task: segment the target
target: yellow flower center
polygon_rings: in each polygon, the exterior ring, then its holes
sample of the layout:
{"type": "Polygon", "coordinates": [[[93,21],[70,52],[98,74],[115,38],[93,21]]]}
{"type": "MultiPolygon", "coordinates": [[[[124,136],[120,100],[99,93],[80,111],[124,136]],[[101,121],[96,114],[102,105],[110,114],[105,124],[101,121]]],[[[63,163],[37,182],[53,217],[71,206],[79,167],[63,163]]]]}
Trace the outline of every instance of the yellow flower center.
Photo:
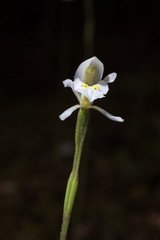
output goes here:
{"type": "Polygon", "coordinates": [[[88,84],[82,84],[81,87],[88,88],[89,87],[88,84]]]}
{"type": "Polygon", "coordinates": [[[85,77],[84,82],[89,85],[93,85],[93,79],[95,75],[96,72],[95,67],[91,66],[90,66],[86,68],[85,73],[85,77]]]}
{"type": "Polygon", "coordinates": [[[95,90],[99,90],[101,88],[97,85],[93,85],[92,88],[95,90]]]}

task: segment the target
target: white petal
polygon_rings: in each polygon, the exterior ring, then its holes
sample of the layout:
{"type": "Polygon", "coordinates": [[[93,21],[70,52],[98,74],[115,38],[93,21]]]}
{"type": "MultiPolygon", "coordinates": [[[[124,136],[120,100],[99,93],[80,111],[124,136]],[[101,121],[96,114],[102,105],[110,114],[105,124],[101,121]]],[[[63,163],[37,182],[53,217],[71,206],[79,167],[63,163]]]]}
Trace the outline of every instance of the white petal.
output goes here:
{"type": "Polygon", "coordinates": [[[78,78],[76,78],[73,83],[74,83],[73,86],[74,90],[76,90],[76,87],[79,87],[85,83],[83,82],[78,78]]]}
{"type": "Polygon", "coordinates": [[[69,87],[73,88],[73,81],[69,79],[67,79],[63,81],[64,87],[69,87]]]}
{"type": "Polygon", "coordinates": [[[92,87],[87,88],[89,89],[84,89],[83,95],[87,97],[90,103],[91,103],[95,100],[94,91],[92,87]]]}
{"type": "Polygon", "coordinates": [[[95,85],[99,86],[99,92],[100,90],[103,94],[107,94],[107,93],[109,89],[108,84],[103,84],[103,81],[101,81],[97,84],[95,85]],[[102,82],[102,83],[101,84],[101,82],[102,82]]]}
{"type": "Polygon", "coordinates": [[[89,90],[82,86],[84,83],[78,78],[76,78],[74,82],[74,87],[73,88],[75,92],[82,93],[84,96],[85,94],[84,93],[89,90]]]}
{"type": "Polygon", "coordinates": [[[94,86],[90,87],[92,90],[92,97],[90,97],[91,99],[90,103],[91,102],[92,102],[97,99],[105,97],[105,95],[108,91],[108,85],[103,85],[105,86],[98,84],[94,85],[99,87],[99,89],[94,89],[94,86]]]}
{"type": "Polygon", "coordinates": [[[105,97],[104,94],[106,94],[108,91],[108,86],[106,83],[105,85],[97,84],[95,85],[99,87],[99,89],[94,89],[94,86],[88,86],[88,88],[83,87],[83,83],[84,84],[81,80],[77,78],[76,80],[75,78],[74,85],[74,91],[78,92],[84,95],[84,96],[88,98],[89,102],[92,102],[96,99],[105,97]]]}
{"type": "Polygon", "coordinates": [[[81,102],[81,98],[79,93],[74,91],[74,82],[72,80],[68,79],[67,79],[63,81],[64,87],[70,87],[77,98],[79,102],[80,104],[81,102]]]}
{"type": "Polygon", "coordinates": [[[93,102],[94,98],[94,91],[92,87],[88,86],[88,88],[83,87],[83,83],[84,84],[78,77],[76,80],[75,78],[74,85],[74,90],[79,93],[80,93],[86,97],[88,98],[89,102],[93,102]]]}
{"type": "Polygon", "coordinates": [[[117,76],[118,75],[114,72],[110,74],[105,77],[102,81],[106,83],[110,83],[114,82],[117,76]]]}
{"type": "Polygon", "coordinates": [[[125,120],[120,117],[111,115],[111,114],[101,108],[97,106],[93,106],[95,105],[91,106],[88,108],[92,108],[97,110],[105,116],[111,120],[119,122],[123,122],[125,120]]]}
{"type": "Polygon", "coordinates": [[[66,110],[60,115],[59,116],[59,117],[62,121],[69,117],[73,112],[74,111],[79,108],[80,108],[80,105],[75,105],[71,107],[66,110]]]}
{"type": "Polygon", "coordinates": [[[104,71],[104,67],[102,62],[96,57],[93,57],[81,63],[76,71],[74,78],[75,80],[75,78],[79,78],[82,82],[85,82],[85,72],[87,67],[92,66],[94,67],[96,72],[95,71],[95,75],[93,79],[93,84],[95,84],[102,79],[102,76],[104,71]]]}
{"type": "Polygon", "coordinates": [[[92,90],[92,96],[90,98],[90,102],[92,102],[97,99],[105,97],[103,93],[101,91],[97,90],[92,90]]]}

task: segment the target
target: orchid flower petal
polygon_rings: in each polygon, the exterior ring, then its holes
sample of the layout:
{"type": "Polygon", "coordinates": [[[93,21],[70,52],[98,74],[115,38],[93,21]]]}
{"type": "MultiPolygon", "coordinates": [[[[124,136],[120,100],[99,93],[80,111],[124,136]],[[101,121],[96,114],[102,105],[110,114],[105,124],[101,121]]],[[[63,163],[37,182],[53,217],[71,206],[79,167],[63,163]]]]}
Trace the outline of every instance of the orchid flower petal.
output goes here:
{"type": "Polygon", "coordinates": [[[92,88],[92,95],[90,103],[91,102],[92,102],[97,99],[105,97],[105,95],[108,91],[108,85],[102,86],[104,85],[97,84],[95,85],[94,85],[91,87],[89,88],[92,88]]]}
{"type": "Polygon", "coordinates": [[[76,105],[75,105],[71,107],[66,110],[60,115],[59,116],[59,117],[62,121],[69,117],[73,112],[74,111],[79,108],[80,108],[80,105],[78,104],[76,105]]]}
{"type": "Polygon", "coordinates": [[[80,93],[86,97],[88,98],[89,102],[93,102],[96,99],[105,97],[104,96],[104,93],[105,95],[108,91],[108,86],[107,84],[103,85],[102,84],[98,84],[91,86],[87,85],[89,84],[85,84],[78,78],[76,78],[74,82],[74,89],[75,91],[80,93]]]}
{"type": "Polygon", "coordinates": [[[110,83],[114,82],[117,76],[118,75],[114,72],[110,74],[105,77],[102,81],[107,84],[110,83]]]}
{"type": "Polygon", "coordinates": [[[99,107],[94,105],[93,105],[88,108],[90,108],[94,109],[98,111],[111,120],[119,122],[123,122],[125,120],[120,117],[111,115],[111,114],[99,107]]]}
{"type": "Polygon", "coordinates": [[[102,62],[96,57],[93,57],[81,63],[77,69],[75,74],[74,79],[78,78],[83,82],[85,83],[86,71],[87,68],[91,66],[95,68],[95,74],[93,78],[93,84],[95,84],[101,80],[102,78],[103,73],[104,71],[104,67],[102,62]]]}
{"type": "Polygon", "coordinates": [[[93,93],[92,95],[92,89],[88,85],[83,83],[79,78],[76,78],[74,81],[74,91],[75,91],[82,94],[83,95],[88,98],[89,102],[91,102],[92,97],[93,93]]]}
{"type": "MultiPolygon", "coordinates": [[[[96,86],[100,87],[99,88],[99,92],[100,90],[103,94],[107,94],[107,93],[109,89],[108,84],[104,84],[100,83],[103,81],[100,81],[99,83],[95,85],[96,86]]],[[[94,88],[94,85],[93,87],[94,88]]]]}
{"type": "Polygon", "coordinates": [[[72,80],[68,79],[67,79],[63,81],[64,87],[70,87],[77,98],[79,102],[80,103],[81,103],[81,99],[80,94],[76,91],[74,89],[74,82],[72,80]]]}
{"type": "Polygon", "coordinates": [[[65,87],[69,87],[73,88],[73,81],[69,79],[67,79],[63,81],[64,88],[65,87]]]}

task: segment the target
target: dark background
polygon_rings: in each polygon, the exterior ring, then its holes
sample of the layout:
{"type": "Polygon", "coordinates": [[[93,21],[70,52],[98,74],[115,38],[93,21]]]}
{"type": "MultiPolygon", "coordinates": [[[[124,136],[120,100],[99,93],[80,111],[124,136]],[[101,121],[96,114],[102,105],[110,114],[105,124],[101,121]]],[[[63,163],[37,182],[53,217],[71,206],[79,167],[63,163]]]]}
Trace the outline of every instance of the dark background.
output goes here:
{"type": "Polygon", "coordinates": [[[96,104],[115,115],[119,115],[125,119],[124,123],[118,123],[110,121],[96,111],[91,110],[90,122],[81,162],[79,187],[73,211],[69,232],[69,239],[80,240],[96,239],[111,240],[160,240],[160,116],[159,105],[160,77],[159,68],[160,46],[159,28],[160,24],[158,2],[152,1],[99,1],[25,1],[20,2],[12,1],[1,1],[1,33],[0,44],[1,48],[0,115],[0,239],[7,240],[23,240],[58,239],[61,225],[63,202],[67,180],[71,170],[74,150],[74,134],[77,112],[63,122],[58,117],[64,110],[78,102],[71,90],[63,87],[62,81],[68,78],[72,79],[79,64],[86,59],[96,55],[104,64],[105,69],[104,76],[112,72],[117,72],[118,76],[115,82],[110,85],[110,90],[105,99],[96,100],[96,104]]]}

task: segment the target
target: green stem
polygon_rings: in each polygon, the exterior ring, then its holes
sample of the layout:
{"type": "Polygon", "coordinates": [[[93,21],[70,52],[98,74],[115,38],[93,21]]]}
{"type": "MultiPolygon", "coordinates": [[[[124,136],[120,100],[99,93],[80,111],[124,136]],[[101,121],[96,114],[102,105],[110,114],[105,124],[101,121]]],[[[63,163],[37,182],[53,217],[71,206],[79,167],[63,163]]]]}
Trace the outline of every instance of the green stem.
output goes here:
{"type": "Polygon", "coordinates": [[[88,109],[80,109],[79,112],[78,116],[77,121],[75,136],[75,152],[74,157],[73,166],[67,185],[64,203],[63,218],[61,232],[60,236],[60,240],[66,240],[67,233],[71,215],[72,210],[75,198],[78,185],[78,175],[80,162],[81,154],[85,137],[87,129],[89,116],[89,112],[88,109]]]}

